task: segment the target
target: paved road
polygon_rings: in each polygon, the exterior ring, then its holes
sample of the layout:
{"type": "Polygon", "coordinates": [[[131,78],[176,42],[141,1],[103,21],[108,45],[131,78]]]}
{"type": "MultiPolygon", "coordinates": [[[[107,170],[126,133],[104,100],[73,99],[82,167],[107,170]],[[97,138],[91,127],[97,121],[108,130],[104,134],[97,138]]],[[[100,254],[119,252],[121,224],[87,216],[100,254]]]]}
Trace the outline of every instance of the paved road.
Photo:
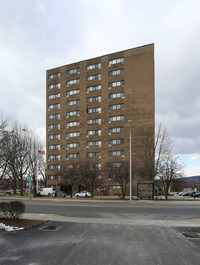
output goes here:
{"type": "Polygon", "coordinates": [[[26,212],[35,213],[57,214],[58,215],[71,217],[94,218],[107,218],[136,219],[143,219],[176,220],[185,220],[200,217],[200,202],[156,202],[140,203],[136,202],[130,203],[112,203],[108,202],[104,203],[98,202],[81,202],[43,201],[25,201],[26,205],[26,212]]]}

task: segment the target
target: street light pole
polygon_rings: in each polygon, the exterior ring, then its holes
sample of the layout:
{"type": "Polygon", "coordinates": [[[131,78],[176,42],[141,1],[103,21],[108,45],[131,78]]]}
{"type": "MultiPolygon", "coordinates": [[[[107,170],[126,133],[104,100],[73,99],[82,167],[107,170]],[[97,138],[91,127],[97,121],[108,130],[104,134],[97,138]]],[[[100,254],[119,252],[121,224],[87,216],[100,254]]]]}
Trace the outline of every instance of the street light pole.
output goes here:
{"type": "Polygon", "coordinates": [[[132,138],[131,140],[132,136],[132,122],[131,120],[127,121],[129,122],[130,130],[130,202],[132,202],[132,146],[131,142],[132,138]]]}

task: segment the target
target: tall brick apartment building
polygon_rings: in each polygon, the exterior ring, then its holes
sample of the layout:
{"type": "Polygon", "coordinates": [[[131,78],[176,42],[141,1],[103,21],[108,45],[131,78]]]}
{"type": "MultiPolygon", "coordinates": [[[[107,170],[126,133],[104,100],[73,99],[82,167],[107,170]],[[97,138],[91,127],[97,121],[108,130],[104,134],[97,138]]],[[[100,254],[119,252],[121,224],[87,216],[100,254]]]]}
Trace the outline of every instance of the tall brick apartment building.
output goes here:
{"type": "MultiPolygon", "coordinates": [[[[99,178],[107,195],[111,195],[120,192],[120,186],[116,182],[114,186],[102,171],[106,161],[114,161],[116,158],[129,161],[130,157],[130,142],[129,138],[130,134],[130,119],[132,126],[132,149],[133,161],[138,161],[134,153],[134,149],[137,138],[142,128],[151,128],[154,135],[155,110],[154,109],[154,44],[147,45],[114,53],[58,67],[53,69],[47,70],[46,83],[46,129],[47,151],[47,185],[59,187],[63,183],[63,179],[58,173],[61,166],[71,167],[74,162],[81,161],[87,159],[99,168],[99,178]]],[[[137,184],[134,177],[133,185],[137,184]]],[[[72,192],[78,192],[78,188],[72,192]]]]}

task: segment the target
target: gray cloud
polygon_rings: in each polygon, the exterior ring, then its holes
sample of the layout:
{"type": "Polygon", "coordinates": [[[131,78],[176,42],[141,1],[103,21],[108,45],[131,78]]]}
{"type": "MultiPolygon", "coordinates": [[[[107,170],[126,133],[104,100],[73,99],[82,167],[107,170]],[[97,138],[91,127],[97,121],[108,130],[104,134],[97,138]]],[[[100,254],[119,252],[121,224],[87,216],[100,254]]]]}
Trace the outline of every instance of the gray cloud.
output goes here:
{"type": "Polygon", "coordinates": [[[200,18],[199,14],[200,4],[198,0],[182,0],[164,1],[154,0],[150,1],[112,0],[104,0],[100,1],[86,0],[65,1],[39,0],[32,1],[22,0],[17,1],[12,0],[8,1],[1,1],[0,18],[0,34],[1,38],[0,47],[0,79],[1,109],[5,114],[12,115],[14,119],[24,122],[37,129],[41,139],[45,140],[45,83],[46,69],[97,56],[154,42],[155,46],[156,116],[157,122],[162,122],[168,129],[173,139],[176,152],[182,154],[189,154],[199,153],[200,137],[199,115],[200,111],[200,92],[199,88],[200,80],[199,70],[200,60],[200,18]]]}

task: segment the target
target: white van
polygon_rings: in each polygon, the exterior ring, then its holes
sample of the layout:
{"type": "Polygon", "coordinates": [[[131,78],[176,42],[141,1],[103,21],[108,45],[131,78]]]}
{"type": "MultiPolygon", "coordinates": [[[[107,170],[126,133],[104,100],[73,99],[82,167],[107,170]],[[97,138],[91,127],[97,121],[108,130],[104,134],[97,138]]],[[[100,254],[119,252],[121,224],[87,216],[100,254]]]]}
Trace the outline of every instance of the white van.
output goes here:
{"type": "Polygon", "coordinates": [[[42,188],[39,190],[39,194],[43,196],[50,196],[54,194],[55,190],[54,188],[42,188]]]}

